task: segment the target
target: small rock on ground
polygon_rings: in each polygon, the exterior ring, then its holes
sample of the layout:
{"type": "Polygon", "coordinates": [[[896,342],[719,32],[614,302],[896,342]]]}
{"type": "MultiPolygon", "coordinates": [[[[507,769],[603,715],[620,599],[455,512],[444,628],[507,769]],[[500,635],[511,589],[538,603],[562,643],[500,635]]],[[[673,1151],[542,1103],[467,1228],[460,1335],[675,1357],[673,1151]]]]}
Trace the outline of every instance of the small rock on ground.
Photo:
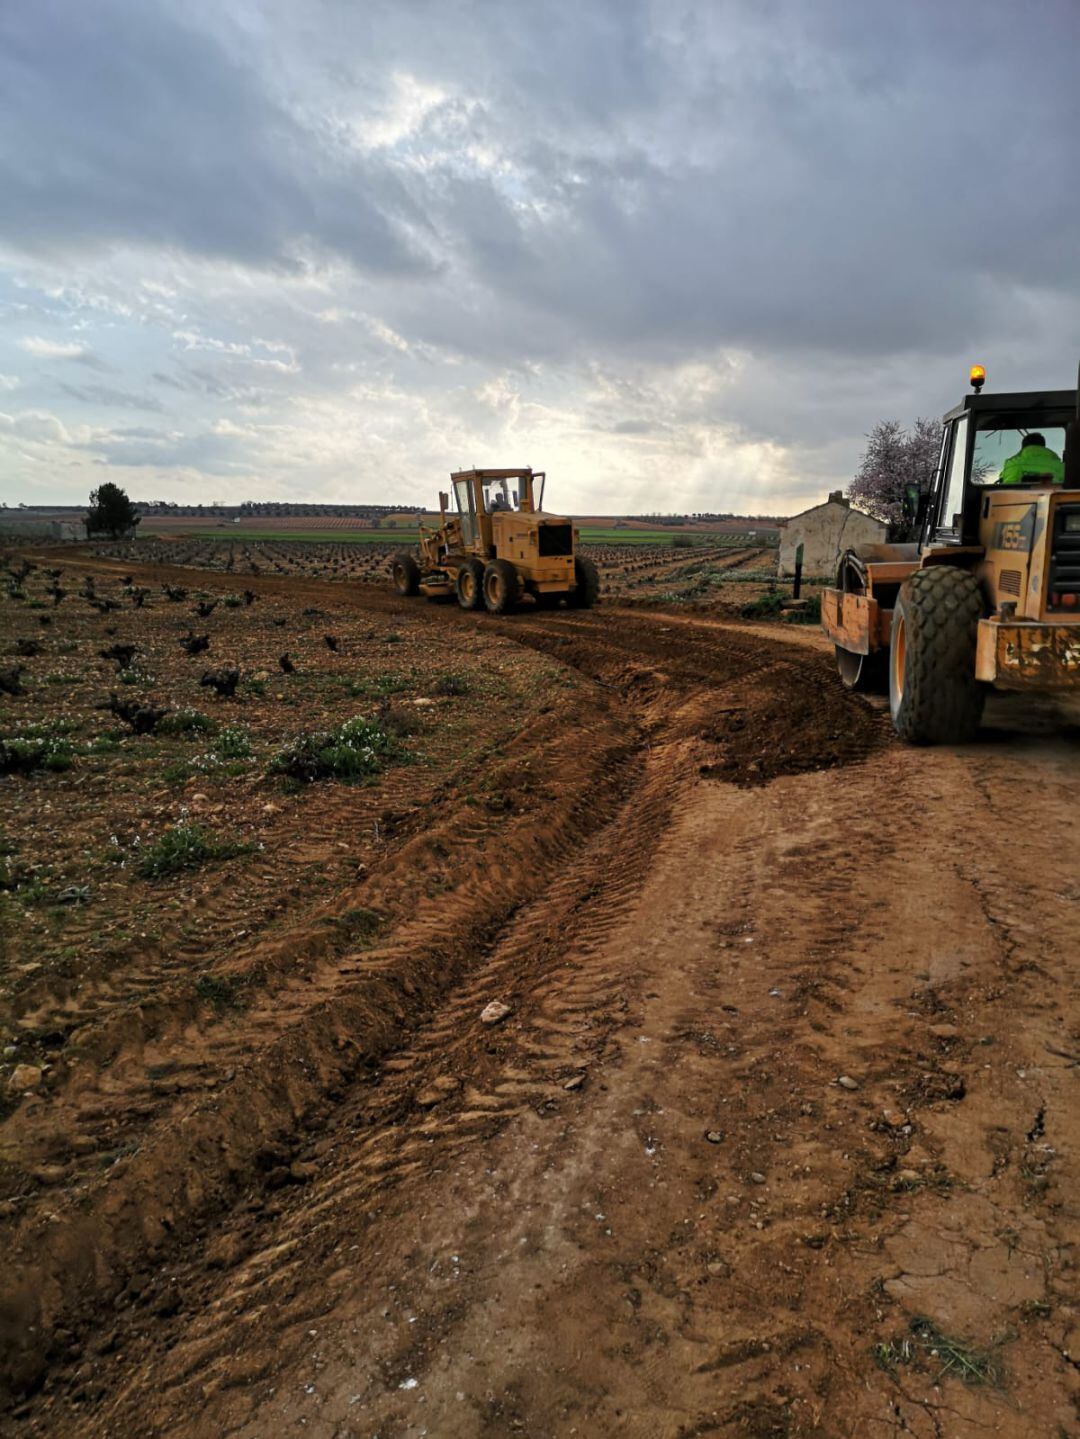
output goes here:
{"type": "Polygon", "coordinates": [[[43,1075],[42,1067],[22,1063],[15,1066],[8,1080],[7,1088],[11,1091],[17,1093],[22,1093],[35,1089],[40,1085],[43,1075]]]}
{"type": "Polygon", "coordinates": [[[481,1024],[494,1025],[505,1019],[511,1012],[511,1006],[499,1000],[493,1000],[483,1009],[480,1015],[481,1024]]]}

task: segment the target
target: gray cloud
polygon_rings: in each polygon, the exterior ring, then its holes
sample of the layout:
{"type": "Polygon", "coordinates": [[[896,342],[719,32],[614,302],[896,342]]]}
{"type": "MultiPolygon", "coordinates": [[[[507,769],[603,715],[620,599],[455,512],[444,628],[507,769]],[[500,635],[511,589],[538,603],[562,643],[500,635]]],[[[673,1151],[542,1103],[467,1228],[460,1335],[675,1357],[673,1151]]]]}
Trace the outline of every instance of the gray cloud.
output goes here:
{"type": "Polygon", "coordinates": [[[19,347],[33,357],[40,360],[72,362],[97,371],[106,371],[110,368],[87,346],[80,342],[36,336],[25,336],[19,343],[19,347]]]}
{"type": "Polygon", "coordinates": [[[158,413],[163,412],[164,406],[152,397],[102,385],[75,386],[61,383],[60,390],[70,397],[88,404],[126,408],[158,413]]]}
{"type": "Polygon", "coordinates": [[[235,371],[244,367],[235,361],[224,365],[224,375],[202,366],[178,366],[173,373],[153,371],[150,378],[158,384],[192,397],[218,402],[226,406],[237,405],[246,408],[259,409],[265,407],[272,399],[272,391],[264,385],[245,383],[235,377],[235,371]]]}
{"type": "Polygon", "coordinates": [[[1072,181],[1080,99],[1073,72],[1080,32],[1076,0],[1036,0],[1025,8],[916,0],[890,9],[853,0],[664,0],[509,0],[496,6],[461,0],[264,0],[253,8],[143,0],[45,0],[0,11],[0,227],[9,272],[34,275],[0,319],[37,327],[0,354],[3,372],[46,384],[54,361],[116,367],[117,385],[61,387],[76,404],[162,410],[147,381],[167,392],[170,429],[143,435],[110,430],[98,450],[110,463],[260,473],[279,455],[282,484],[352,484],[357,474],[413,473],[445,452],[531,443],[600,446],[580,461],[583,486],[603,470],[645,490],[662,446],[673,485],[697,496],[711,483],[807,487],[843,481],[872,422],[943,409],[963,386],[963,361],[978,357],[1008,386],[1069,383],[1080,299],[1075,253],[1080,197],[1072,181]],[[262,427],[230,434],[220,421],[255,417],[262,427]]]}
{"type": "Polygon", "coordinates": [[[244,59],[241,35],[226,36],[181,19],[175,7],[136,0],[100,0],[91,7],[69,0],[42,0],[32,6],[6,6],[0,14],[0,183],[5,202],[0,232],[12,246],[70,254],[86,247],[124,244],[172,247],[244,262],[294,268],[307,245],[327,246],[375,273],[408,273],[423,267],[400,225],[412,212],[406,194],[390,174],[366,170],[359,156],[344,151],[330,134],[303,126],[244,59]]]}
{"type": "Polygon", "coordinates": [[[187,435],[160,431],[145,427],[125,427],[100,433],[80,446],[113,466],[165,470],[194,470],[215,476],[225,476],[248,469],[242,457],[242,449],[236,436],[206,432],[187,435]]]}
{"type": "Polygon", "coordinates": [[[197,8],[182,22],[173,8],[140,0],[105,0],[91,8],[61,0],[7,9],[0,23],[0,103],[7,111],[0,161],[9,242],[65,248],[111,243],[169,246],[253,264],[298,265],[308,251],[338,255],[362,269],[415,279],[380,299],[416,333],[503,359],[527,322],[535,351],[563,359],[590,345],[646,347],[658,354],[722,345],[814,346],[858,354],[945,346],[961,331],[980,339],[1011,287],[1072,288],[1080,194],[1067,183],[1080,113],[1068,42],[1080,42],[1080,11],[1066,0],[1018,12],[916,1],[899,15],[866,16],[852,3],[655,7],[633,0],[490,7],[483,16],[431,4],[311,5],[295,58],[280,58],[293,34],[283,13],[277,45],[197,8]],[[407,145],[363,150],[348,119],[359,94],[385,98],[395,64],[458,98],[433,101],[407,145]],[[1057,42],[1040,46],[1037,85],[1015,83],[1035,15],[1057,42]],[[319,104],[324,68],[337,82],[319,104]]]}

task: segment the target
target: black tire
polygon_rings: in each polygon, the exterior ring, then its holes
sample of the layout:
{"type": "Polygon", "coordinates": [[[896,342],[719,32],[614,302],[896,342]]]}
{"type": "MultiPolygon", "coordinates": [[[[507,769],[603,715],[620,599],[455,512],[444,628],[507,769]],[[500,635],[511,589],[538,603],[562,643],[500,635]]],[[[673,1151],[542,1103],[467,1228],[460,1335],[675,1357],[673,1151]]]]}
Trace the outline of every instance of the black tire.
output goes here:
{"type": "Polygon", "coordinates": [[[883,649],[869,655],[861,655],[836,645],[835,650],[838,673],[844,687],[855,692],[884,694],[888,687],[888,670],[887,655],[883,649]]]}
{"type": "Polygon", "coordinates": [[[578,554],[575,558],[575,590],[567,596],[568,604],[576,608],[592,608],[599,598],[600,588],[599,574],[595,563],[588,557],[578,554]]]}
{"type": "Polygon", "coordinates": [[[503,614],[512,609],[518,601],[520,589],[517,573],[513,565],[506,560],[496,559],[488,563],[483,576],[483,595],[488,610],[494,614],[503,614]]]}
{"type": "Polygon", "coordinates": [[[484,601],[484,568],[479,561],[472,559],[464,562],[458,569],[455,586],[458,603],[463,610],[469,611],[479,609],[484,601]]]}
{"type": "Polygon", "coordinates": [[[391,564],[391,577],[397,593],[403,597],[412,597],[419,593],[421,574],[419,566],[415,558],[406,551],[394,555],[391,564]]]}
{"type": "Polygon", "coordinates": [[[889,668],[890,712],[899,737],[911,744],[956,744],[970,741],[978,731],[986,690],[975,678],[977,630],[985,609],[978,583],[970,572],[947,566],[934,566],[916,571],[902,586],[893,613],[889,668]]]}

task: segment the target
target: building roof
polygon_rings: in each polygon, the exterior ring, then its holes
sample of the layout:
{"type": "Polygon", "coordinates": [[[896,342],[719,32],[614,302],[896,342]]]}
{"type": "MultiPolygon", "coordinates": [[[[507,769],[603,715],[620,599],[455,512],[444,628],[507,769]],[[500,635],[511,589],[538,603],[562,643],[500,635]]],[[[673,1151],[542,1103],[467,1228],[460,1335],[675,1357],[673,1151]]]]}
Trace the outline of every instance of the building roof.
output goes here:
{"type": "Polygon", "coordinates": [[[825,510],[831,507],[848,511],[881,526],[882,530],[887,529],[886,523],[865,512],[852,506],[850,501],[843,496],[841,492],[835,491],[830,494],[827,500],[809,508],[789,518],[785,523],[789,525],[814,513],[825,510]]]}

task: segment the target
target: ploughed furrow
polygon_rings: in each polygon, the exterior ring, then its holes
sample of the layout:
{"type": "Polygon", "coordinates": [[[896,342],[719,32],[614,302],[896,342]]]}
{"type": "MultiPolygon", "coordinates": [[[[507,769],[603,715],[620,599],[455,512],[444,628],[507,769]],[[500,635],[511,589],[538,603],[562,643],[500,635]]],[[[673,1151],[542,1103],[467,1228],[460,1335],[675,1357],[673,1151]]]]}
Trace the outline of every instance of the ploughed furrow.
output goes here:
{"type": "Polygon", "coordinates": [[[767,637],[747,627],[702,623],[619,609],[608,613],[561,614],[538,619],[518,617],[512,622],[517,641],[556,657],[601,683],[643,703],[681,704],[685,731],[704,742],[703,772],[735,783],[763,783],[786,773],[799,773],[858,762],[893,741],[887,721],[856,696],[839,686],[822,653],[805,646],[767,637]]]}
{"type": "MultiPolygon", "coordinates": [[[[288,1328],[333,1302],[341,1246],[353,1242],[382,1204],[527,1107],[554,1116],[598,1066],[636,999],[637,972],[598,964],[606,940],[634,904],[679,797],[703,770],[742,783],[862,757],[883,741],[881,723],[858,699],[837,690],[822,657],[737,628],[664,624],[664,617],[623,612],[475,618],[435,607],[416,608],[436,636],[452,625],[479,647],[485,631],[557,659],[570,675],[566,685],[504,739],[472,752],[469,772],[446,770],[379,810],[333,899],[272,930],[222,941],[209,959],[209,978],[243,982],[251,1000],[239,1013],[208,1014],[173,993],[125,1008],[117,1034],[101,1026],[102,1055],[66,1086],[88,1126],[107,1126],[122,1103],[141,1120],[128,1151],[47,1208],[40,1203],[9,1227],[7,1272],[0,1288],[0,1345],[4,1378],[17,1390],[34,1384],[49,1367],[52,1392],[65,1388],[64,1359],[78,1361],[85,1334],[109,1312],[119,1354],[154,1344],[151,1366],[176,1416],[192,1397],[186,1382],[196,1369],[205,1388],[250,1325],[288,1328]],[[479,1014],[492,999],[511,1006],[502,1024],[481,1025],[479,1014]]],[[[311,863],[358,822],[347,795],[334,796],[332,815],[290,816],[311,863]]],[[[122,1396],[100,1414],[103,1433],[125,1432],[122,1396]]],[[[297,592],[319,598],[319,586],[299,581],[297,592]]]]}
{"type": "Polygon", "coordinates": [[[663,615],[621,610],[616,624],[604,613],[558,615],[538,624],[530,621],[520,627],[514,637],[561,658],[575,654],[575,645],[583,644],[592,654],[579,668],[615,666],[623,656],[640,665],[643,661],[662,665],[665,683],[679,687],[708,685],[711,689],[779,668],[790,679],[821,669],[820,656],[807,656],[777,640],[767,638],[745,628],[687,624],[672,625],[663,615]]]}
{"type": "MultiPolygon", "coordinates": [[[[304,812],[315,816],[298,840],[295,825],[265,843],[262,868],[244,871],[245,906],[232,918],[226,903],[236,875],[217,876],[193,898],[189,908],[205,917],[200,943],[144,942],[133,965],[98,977],[76,995],[53,977],[19,993],[12,1006],[16,1022],[52,1034],[56,1048],[53,1099],[46,1114],[15,1112],[4,1127],[0,1153],[17,1155],[23,1168],[65,1162],[67,1184],[81,1184],[130,1146],[133,1127],[190,1101],[191,1094],[215,1087],[230,1068],[243,1061],[255,1035],[264,1044],[337,985],[339,958],[358,924],[386,925],[415,910],[415,887],[442,880],[432,870],[432,845],[440,829],[449,844],[460,833],[459,789],[469,775],[423,774],[425,786],[402,811],[403,791],[395,805],[388,785],[375,790],[333,789],[304,812]],[[312,899],[325,885],[325,870],[343,855],[342,886],[332,905],[312,899]],[[242,1023],[232,1006],[205,1002],[206,994],[236,995],[245,1008],[242,1023]],[[322,853],[322,860],[301,867],[294,855],[300,842],[322,853]],[[263,908],[260,925],[252,931],[250,895],[253,887],[263,908]],[[388,831],[385,820],[397,810],[402,814],[395,830],[388,831]],[[64,1135],[78,1135],[78,1150],[72,1153],[64,1135]],[[321,982],[314,969],[321,962],[330,970],[321,982]],[[384,832],[375,840],[380,814],[384,819],[384,832]]],[[[471,844],[482,847],[507,821],[507,814],[477,811],[471,844]]],[[[8,1178],[9,1194],[21,1193],[15,1169],[8,1178]]],[[[500,745],[492,743],[487,758],[498,756],[500,745]]],[[[576,731],[585,736],[587,718],[576,731]]]]}
{"type": "MultiPolygon", "coordinates": [[[[681,738],[664,738],[661,726],[640,758],[641,776],[611,808],[609,821],[569,849],[555,878],[519,908],[429,1021],[366,1081],[355,1084],[320,1137],[297,1152],[291,1168],[307,1185],[282,1189],[271,1224],[259,1199],[235,1211],[215,1237],[214,1250],[237,1260],[224,1280],[207,1277],[202,1260],[170,1273],[183,1296],[184,1318],[169,1328],[151,1363],[166,1413],[180,1416],[200,1393],[231,1381],[238,1335],[257,1324],[262,1339],[280,1330],[283,1344],[296,1326],[310,1323],[341,1297],[334,1278],[396,1189],[451,1164],[464,1147],[489,1136],[526,1107],[555,1119],[606,1060],[609,1040],[637,998],[637,974],[608,971],[599,959],[605,938],[634,905],[676,803],[695,773],[693,746],[681,738]],[[478,1016],[492,999],[510,1005],[510,1014],[500,1026],[485,1027],[478,1016]]],[[[124,1420],[122,1403],[102,1416],[103,1433],[124,1420]]]]}
{"type": "MultiPolygon", "coordinates": [[[[149,1060],[147,1087],[128,1087],[116,1096],[145,1122],[134,1149],[43,1210],[33,1209],[7,1236],[9,1263],[0,1301],[0,1346],[9,1380],[25,1385],[40,1372],[57,1326],[67,1335],[89,1321],[100,1302],[119,1293],[135,1268],[189,1238],[243,1186],[274,1169],[267,1156],[289,1152],[329,1114],[327,1095],[339,1095],[383,1053],[398,1045],[448,989],[460,984],[510,919],[588,844],[590,836],[637,782],[638,726],[606,695],[580,690],[560,710],[534,717],[489,759],[500,803],[480,813],[460,786],[447,785],[438,808],[426,804],[392,857],[300,934],[272,939],[248,954],[236,970],[260,977],[259,1000],[247,1011],[201,1031],[164,999],[153,1045],[147,1042],[136,1013],[113,1075],[149,1060]],[[357,906],[388,925],[359,945],[349,942],[350,926],[333,923],[357,906]],[[200,1050],[203,1084],[189,1062],[192,1048],[200,1050]],[[162,1092],[167,1093],[168,1112],[152,1122],[162,1092]],[[457,850],[454,836],[464,827],[472,843],[457,850]]],[[[89,1126],[109,1123],[109,1073],[86,1092],[85,1117],[89,1126]]],[[[78,1065],[70,1089],[78,1095],[78,1065]]]]}

